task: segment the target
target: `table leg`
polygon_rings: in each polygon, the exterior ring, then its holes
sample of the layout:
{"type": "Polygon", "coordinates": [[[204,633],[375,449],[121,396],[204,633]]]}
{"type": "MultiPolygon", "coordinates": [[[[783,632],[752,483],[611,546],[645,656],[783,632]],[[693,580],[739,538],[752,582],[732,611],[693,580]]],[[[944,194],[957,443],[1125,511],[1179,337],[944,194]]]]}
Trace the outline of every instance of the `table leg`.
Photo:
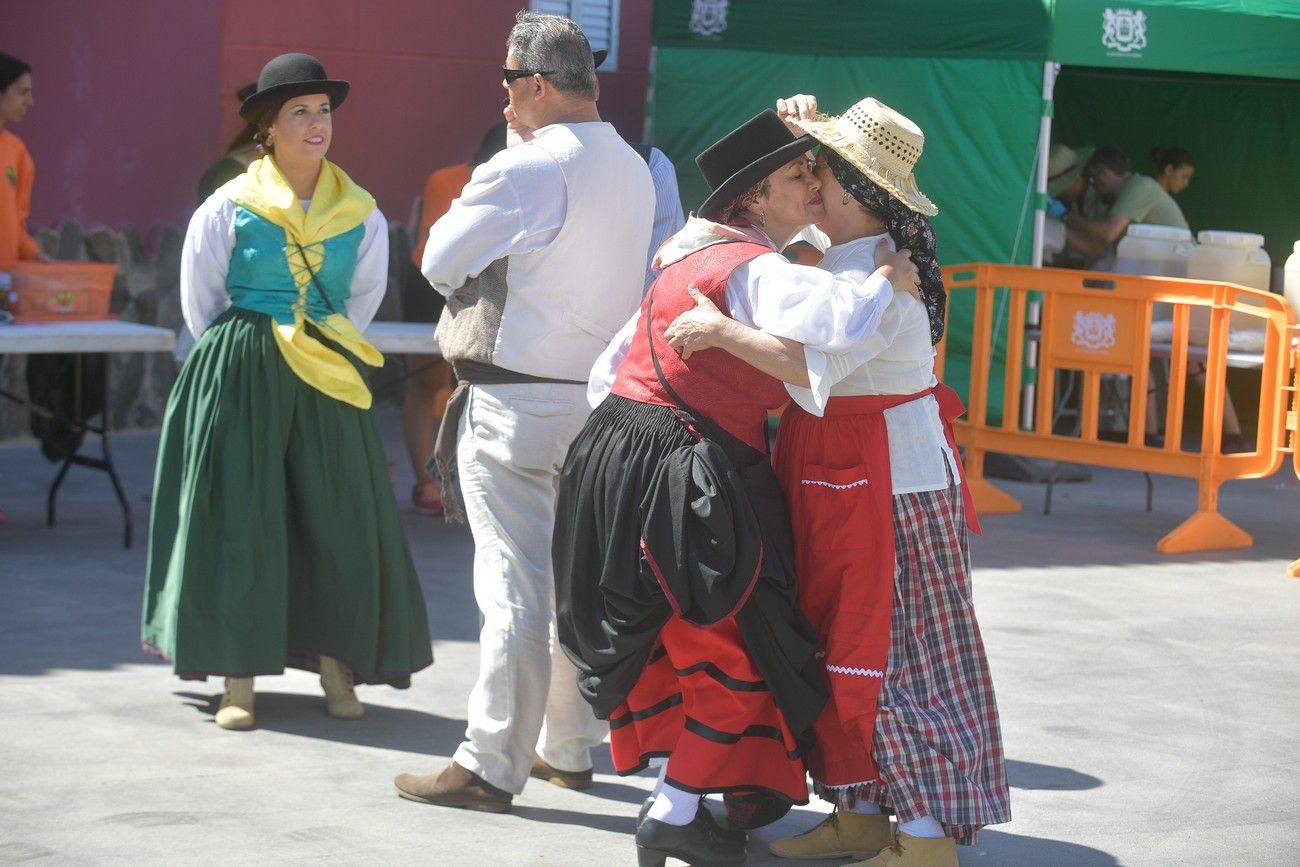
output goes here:
{"type": "Polygon", "coordinates": [[[103,383],[103,426],[98,427],[87,424],[82,417],[82,403],[83,353],[77,353],[74,368],[74,400],[75,414],[79,417],[73,420],[84,432],[96,434],[101,438],[101,458],[82,456],[79,446],[76,452],[65,459],[50,487],[47,497],[47,527],[55,524],[56,500],[58,489],[72,464],[99,470],[108,474],[122,511],[124,524],[124,547],[130,549],[133,543],[133,519],[128,499],[115,469],[110,449],[109,416],[109,359],[105,357],[105,369],[103,383]]]}

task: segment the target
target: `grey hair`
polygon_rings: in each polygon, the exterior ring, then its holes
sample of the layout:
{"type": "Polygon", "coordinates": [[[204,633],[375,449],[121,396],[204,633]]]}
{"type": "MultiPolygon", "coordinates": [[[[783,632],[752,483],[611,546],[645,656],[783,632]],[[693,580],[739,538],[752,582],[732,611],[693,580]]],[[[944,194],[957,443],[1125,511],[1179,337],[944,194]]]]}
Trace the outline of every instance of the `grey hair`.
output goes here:
{"type": "Polygon", "coordinates": [[[549,71],[548,79],[559,91],[593,100],[596,100],[596,78],[592,54],[588,40],[576,23],[566,17],[523,10],[519,12],[507,41],[507,51],[518,68],[549,71]]]}

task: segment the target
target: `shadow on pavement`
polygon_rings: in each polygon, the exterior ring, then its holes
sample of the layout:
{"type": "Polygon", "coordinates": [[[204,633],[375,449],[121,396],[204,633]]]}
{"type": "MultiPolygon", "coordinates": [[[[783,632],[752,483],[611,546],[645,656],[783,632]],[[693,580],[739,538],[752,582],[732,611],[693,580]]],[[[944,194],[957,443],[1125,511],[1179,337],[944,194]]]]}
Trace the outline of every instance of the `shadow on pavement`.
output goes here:
{"type": "MultiPolygon", "coordinates": [[[[256,692],[256,728],[263,730],[360,746],[377,747],[422,755],[447,756],[452,754],[463,738],[466,724],[464,720],[453,719],[430,713],[369,703],[364,689],[359,695],[366,708],[366,716],[360,720],[341,720],[330,717],[325,711],[323,697],[292,693],[262,692],[256,692]]],[[[222,694],[177,691],[172,693],[211,721],[222,694]]]]}
{"type": "Polygon", "coordinates": [[[1025,790],[1078,791],[1101,787],[1105,784],[1101,779],[1072,769],[1036,763],[1007,760],[1005,764],[1010,787],[1025,790]]]}
{"type": "MultiPolygon", "coordinates": [[[[516,803],[511,811],[514,815],[533,821],[580,826],[602,831],[628,834],[628,859],[634,854],[634,845],[630,839],[633,831],[634,819],[626,815],[618,815],[520,805],[516,803]]],[[[611,859],[610,863],[619,863],[622,859],[611,859]]]]}
{"type": "Polygon", "coordinates": [[[980,832],[978,843],[970,847],[958,847],[962,862],[970,864],[977,863],[1023,867],[1117,867],[1121,863],[1115,856],[1103,851],[1078,844],[1055,840],[1016,835],[986,829],[980,832]]]}
{"type": "Polygon", "coordinates": [[[1156,475],[1153,511],[1145,512],[1145,484],[1140,473],[1093,467],[1093,482],[1056,486],[1051,515],[1042,515],[1044,485],[992,480],[997,487],[1021,501],[1022,512],[980,516],[985,535],[971,538],[972,560],[976,569],[996,568],[1072,567],[1212,563],[1240,563],[1276,559],[1293,560],[1300,552],[1295,539],[1294,509],[1300,498],[1300,484],[1288,465],[1270,478],[1228,482],[1220,489],[1219,512],[1255,538],[1253,547],[1166,555],[1157,552],[1156,543],[1194,513],[1196,504],[1196,484],[1190,479],[1156,475]]]}

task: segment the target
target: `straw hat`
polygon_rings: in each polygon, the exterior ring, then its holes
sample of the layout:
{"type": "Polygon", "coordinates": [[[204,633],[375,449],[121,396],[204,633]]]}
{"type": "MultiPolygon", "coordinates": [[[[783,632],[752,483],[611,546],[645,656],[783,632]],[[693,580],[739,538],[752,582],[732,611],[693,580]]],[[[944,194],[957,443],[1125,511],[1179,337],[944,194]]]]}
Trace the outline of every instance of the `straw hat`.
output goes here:
{"type": "Polygon", "coordinates": [[[1096,148],[1091,145],[1073,149],[1059,142],[1049,150],[1047,192],[1049,196],[1055,196],[1073,184],[1096,148]]]}
{"type": "Polygon", "coordinates": [[[922,153],[924,136],[920,128],[907,117],[872,98],[867,98],[853,105],[837,118],[819,114],[811,121],[790,118],[791,122],[831,149],[874,182],[886,190],[912,210],[928,216],[935,216],[939,209],[919,190],[912,169],[922,153]]]}

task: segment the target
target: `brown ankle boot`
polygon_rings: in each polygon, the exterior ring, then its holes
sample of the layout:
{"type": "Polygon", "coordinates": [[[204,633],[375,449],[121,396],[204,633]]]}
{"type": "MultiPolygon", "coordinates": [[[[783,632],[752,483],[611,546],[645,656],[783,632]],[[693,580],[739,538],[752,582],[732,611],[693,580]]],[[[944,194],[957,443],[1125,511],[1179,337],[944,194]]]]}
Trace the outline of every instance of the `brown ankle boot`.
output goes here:
{"type": "Polygon", "coordinates": [[[914,837],[905,833],[900,833],[891,844],[874,857],[860,862],[856,862],[847,867],[959,867],[955,841],[952,837],[932,838],[914,837]]]}
{"type": "Polygon", "coordinates": [[[215,716],[215,722],[221,728],[228,730],[251,730],[254,726],[254,706],[255,698],[253,686],[254,681],[253,677],[239,678],[227,677],[225,681],[225,691],[215,716]]]}
{"type": "Polygon", "coordinates": [[[326,697],[328,713],[332,716],[343,719],[360,719],[364,714],[364,708],[357,698],[354,689],[352,671],[337,660],[328,656],[320,655],[320,682],[326,697]]]}
{"type": "Polygon", "coordinates": [[[836,810],[829,814],[825,820],[810,830],[794,837],[775,840],[768,847],[770,852],[779,857],[797,859],[843,858],[870,858],[892,841],[889,816],[881,814],[861,814],[836,810]]]}

